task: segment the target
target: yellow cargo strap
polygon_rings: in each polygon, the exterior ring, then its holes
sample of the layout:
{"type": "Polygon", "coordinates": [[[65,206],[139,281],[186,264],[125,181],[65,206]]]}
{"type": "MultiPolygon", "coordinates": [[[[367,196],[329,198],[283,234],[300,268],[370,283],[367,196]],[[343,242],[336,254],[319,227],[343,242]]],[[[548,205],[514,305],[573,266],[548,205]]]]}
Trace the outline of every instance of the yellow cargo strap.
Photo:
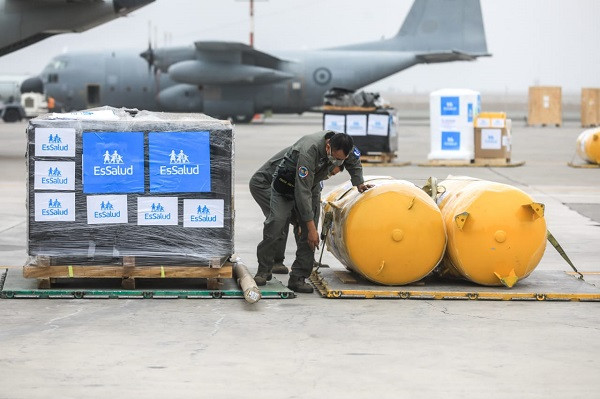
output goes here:
{"type": "Polygon", "coordinates": [[[579,273],[579,279],[584,280],[584,276],[579,272],[568,257],[563,249],[552,234],[547,229],[547,238],[548,240],[557,251],[578,275],[579,273]]]}

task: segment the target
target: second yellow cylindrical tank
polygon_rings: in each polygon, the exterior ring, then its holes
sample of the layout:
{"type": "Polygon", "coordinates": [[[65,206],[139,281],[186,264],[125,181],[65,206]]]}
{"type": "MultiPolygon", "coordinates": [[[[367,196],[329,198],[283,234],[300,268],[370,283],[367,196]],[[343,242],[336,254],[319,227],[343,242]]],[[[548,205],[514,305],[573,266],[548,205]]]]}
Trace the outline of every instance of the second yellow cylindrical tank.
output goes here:
{"type": "Polygon", "coordinates": [[[446,190],[437,200],[444,219],[448,238],[447,248],[441,269],[443,274],[463,277],[476,283],[489,286],[502,286],[512,287],[516,282],[525,278],[533,271],[541,259],[545,249],[547,232],[544,216],[544,205],[533,201],[529,195],[513,186],[467,177],[450,176],[438,185],[446,190]]]}
{"type": "Polygon", "coordinates": [[[323,209],[325,215],[330,211],[333,218],[331,230],[326,240],[327,247],[342,264],[373,282],[388,285],[404,285],[421,279],[432,271],[442,258],[446,242],[446,237],[443,220],[439,209],[435,203],[427,194],[410,182],[383,177],[366,180],[375,186],[362,194],[348,182],[333,189],[324,202],[323,209]]]}
{"type": "Polygon", "coordinates": [[[600,128],[594,128],[583,131],[577,138],[576,150],[578,155],[584,160],[590,163],[600,164],[600,128]]]}

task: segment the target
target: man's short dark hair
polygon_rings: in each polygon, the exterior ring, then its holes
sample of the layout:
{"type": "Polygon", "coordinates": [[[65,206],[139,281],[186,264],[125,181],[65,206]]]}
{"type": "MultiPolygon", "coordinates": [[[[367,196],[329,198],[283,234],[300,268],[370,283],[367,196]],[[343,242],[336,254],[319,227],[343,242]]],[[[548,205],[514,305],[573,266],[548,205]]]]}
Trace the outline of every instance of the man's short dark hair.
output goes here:
{"type": "Polygon", "coordinates": [[[353,140],[351,136],[345,133],[336,133],[331,137],[330,142],[331,147],[333,152],[342,149],[346,156],[349,155],[354,145],[353,140]]]}

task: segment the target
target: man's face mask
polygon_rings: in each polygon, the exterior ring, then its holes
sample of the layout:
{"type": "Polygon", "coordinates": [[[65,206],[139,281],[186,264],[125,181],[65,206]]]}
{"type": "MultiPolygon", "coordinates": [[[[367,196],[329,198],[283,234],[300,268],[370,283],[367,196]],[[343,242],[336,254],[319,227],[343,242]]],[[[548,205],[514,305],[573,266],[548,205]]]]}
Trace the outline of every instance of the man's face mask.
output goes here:
{"type": "Polygon", "coordinates": [[[327,154],[328,157],[328,161],[334,165],[335,166],[341,166],[344,162],[344,160],[340,160],[335,158],[332,154],[331,152],[332,152],[331,146],[329,146],[329,150],[327,154]]]}

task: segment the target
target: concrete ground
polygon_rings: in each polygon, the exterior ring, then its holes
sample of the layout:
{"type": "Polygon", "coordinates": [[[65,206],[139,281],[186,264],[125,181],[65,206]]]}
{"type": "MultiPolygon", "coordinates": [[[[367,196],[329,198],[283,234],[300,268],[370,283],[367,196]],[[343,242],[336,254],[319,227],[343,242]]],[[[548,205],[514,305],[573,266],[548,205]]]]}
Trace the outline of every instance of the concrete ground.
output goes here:
{"type": "MultiPolygon", "coordinates": [[[[407,300],[325,300],[315,293],[288,300],[264,300],[252,306],[237,300],[0,300],[0,398],[89,397],[220,397],[313,398],[317,397],[380,398],[484,397],[489,398],[600,398],[600,303],[407,300]]],[[[517,121],[513,130],[513,159],[527,162],[518,168],[435,168],[412,166],[385,168],[365,167],[365,174],[394,176],[422,185],[429,176],[466,175],[515,185],[545,204],[548,227],[580,270],[600,272],[600,169],[571,169],[566,163],[574,158],[575,139],[582,130],[573,120],[560,127],[530,128],[517,121]]],[[[274,116],[262,124],[236,125],[236,251],[253,270],[256,266],[255,249],[260,237],[263,217],[246,188],[249,177],[269,156],[305,134],[321,129],[318,114],[300,116],[274,116]]],[[[0,124],[0,265],[21,266],[25,260],[25,197],[24,124],[0,124]]],[[[428,119],[401,119],[399,129],[399,161],[425,162],[429,147],[428,119]]],[[[537,269],[544,270],[571,270],[550,245],[537,269]]],[[[344,181],[347,174],[328,181],[326,189],[344,181]]],[[[341,265],[327,252],[323,259],[334,267],[341,265]]],[[[290,264],[295,246],[290,242],[287,253],[290,264]]]]}

